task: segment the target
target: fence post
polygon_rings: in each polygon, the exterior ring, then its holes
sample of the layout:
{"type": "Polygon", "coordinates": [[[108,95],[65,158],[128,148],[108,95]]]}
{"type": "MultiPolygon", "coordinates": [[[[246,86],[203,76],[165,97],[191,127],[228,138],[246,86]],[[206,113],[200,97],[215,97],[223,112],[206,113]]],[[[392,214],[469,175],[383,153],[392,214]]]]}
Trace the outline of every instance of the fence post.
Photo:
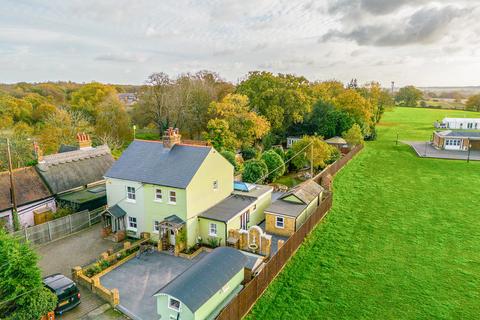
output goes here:
{"type": "Polygon", "coordinates": [[[70,235],[73,231],[72,222],[71,215],[68,216],[68,217],[70,228],[70,235]]]}
{"type": "Polygon", "coordinates": [[[28,241],[28,229],[25,225],[24,229],[25,239],[27,243],[28,241]]]}
{"type": "Polygon", "coordinates": [[[47,226],[49,237],[49,241],[52,241],[52,236],[51,231],[50,222],[51,221],[47,222],[47,226]]]}
{"type": "Polygon", "coordinates": [[[91,221],[90,210],[87,209],[87,214],[89,222],[89,227],[91,227],[91,221]]]}

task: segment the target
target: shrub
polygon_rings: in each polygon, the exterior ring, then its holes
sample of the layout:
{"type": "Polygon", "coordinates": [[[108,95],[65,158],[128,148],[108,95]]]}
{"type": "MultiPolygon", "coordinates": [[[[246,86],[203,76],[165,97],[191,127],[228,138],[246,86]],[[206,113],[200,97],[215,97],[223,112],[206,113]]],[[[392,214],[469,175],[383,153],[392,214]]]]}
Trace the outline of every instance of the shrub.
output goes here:
{"type": "Polygon", "coordinates": [[[364,143],[364,139],[361,128],[358,124],[354,124],[350,129],[342,134],[343,137],[351,147],[362,144],[364,143]]]}
{"type": "Polygon", "coordinates": [[[285,166],[284,161],[280,155],[276,152],[274,150],[270,150],[264,153],[263,153],[261,158],[265,163],[267,167],[269,173],[267,179],[270,183],[274,181],[285,173],[285,166]]]}
{"type": "Polygon", "coordinates": [[[241,150],[241,152],[242,156],[245,161],[252,159],[256,159],[258,155],[258,150],[253,147],[246,147],[241,150]]]}
{"type": "Polygon", "coordinates": [[[252,159],[247,161],[244,164],[244,169],[242,175],[242,179],[244,182],[257,183],[262,183],[266,176],[268,172],[268,170],[267,166],[263,160],[252,159]]]}
{"type": "Polygon", "coordinates": [[[239,164],[237,163],[235,153],[231,151],[225,150],[226,151],[222,151],[220,154],[233,165],[236,172],[239,170],[239,164]]]}
{"type": "Polygon", "coordinates": [[[283,161],[285,161],[285,152],[282,146],[277,146],[279,145],[275,146],[270,150],[272,150],[282,157],[283,161]]]}

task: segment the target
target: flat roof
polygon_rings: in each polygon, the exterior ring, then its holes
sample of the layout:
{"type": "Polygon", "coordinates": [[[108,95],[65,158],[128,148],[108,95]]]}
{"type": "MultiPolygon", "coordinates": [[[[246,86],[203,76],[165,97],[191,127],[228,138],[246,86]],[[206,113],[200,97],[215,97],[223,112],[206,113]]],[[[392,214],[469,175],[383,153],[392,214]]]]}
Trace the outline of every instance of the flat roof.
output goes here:
{"type": "Polygon", "coordinates": [[[70,192],[59,196],[58,198],[61,200],[79,204],[91,201],[96,199],[101,198],[106,196],[106,189],[104,183],[102,185],[91,187],[77,191],[70,192]]]}
{"type": "Polygon", "coordinates": [[[248,193],[247,191],[235,190],[231,193],[238,195],[249,196],[249,197],[258,198],[269,192],[273,191],[273,187],[271,186],[266,185],[248,184],[252,187],[250,187],[248,193]]]}
{"type": "Polygon", "coordinates": [[[220,221],[227,222],[238,214],[245,210],[255,202],[256,198],[251,197],[242,195],[232,194],[225,199],[208,209],[201,213],[198,217],[205,218],[220,221]]]}

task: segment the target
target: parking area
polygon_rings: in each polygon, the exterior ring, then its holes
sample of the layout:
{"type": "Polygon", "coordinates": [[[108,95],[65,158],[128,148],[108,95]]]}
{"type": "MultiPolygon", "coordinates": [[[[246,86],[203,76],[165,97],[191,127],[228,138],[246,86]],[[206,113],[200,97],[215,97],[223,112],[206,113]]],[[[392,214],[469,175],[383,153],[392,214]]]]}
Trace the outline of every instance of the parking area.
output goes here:
{"type": "Polygon", "coordinates": [[[439,150],[435,148],[428,142],[418,142],[406,141],[404,142],[412,147],[419,157],[434,158],[444,159],[461,160],[465,160],[465,162],[468,158],[471,160],[476,160],[476,161],[480,160],[480,151],[474,150],[470,151],[470,156],[467,151],[447,150],[439,150]]]}
{"type": "MultiPolygon", "coordinates": [[[[110,248],[114,248],[121,245],[101,238],[100,235],[101,224],[96,224],[90,228],[86,229],[62,239],[55,241],[35,249],[40,256],[39,265],[42,270],[42,275],[44,276],[56,273],[61,273],[71,278],[71,269],[75,266],[80,266],[85,265],[97,259],[101,253],[110,248]]],[[[80,319],[95,309],[105,304],[105,302],[85,288],[79,287],[82,296],[80,305],[74,309],[56,318],[65,320],[74,319],[80,319]]],[[[109,319],[118,319],[113,317],[109,319]]]]}
{"type": "Polygon", "coordinates": [[[138,319],[149,320],[158,318],[156,310],[156,300],[152,295],[167,284],[189,267],[204,257],[207,253],[202,252],[200,255],[191,260],[162,253],[154,252],[155,253],[144,254],[138,258],[134,258],[103,276],[100,279],[102,285],[109,289],[118,288],[120,296],[120,304],[116,307],[133,319],[138,319]]]}

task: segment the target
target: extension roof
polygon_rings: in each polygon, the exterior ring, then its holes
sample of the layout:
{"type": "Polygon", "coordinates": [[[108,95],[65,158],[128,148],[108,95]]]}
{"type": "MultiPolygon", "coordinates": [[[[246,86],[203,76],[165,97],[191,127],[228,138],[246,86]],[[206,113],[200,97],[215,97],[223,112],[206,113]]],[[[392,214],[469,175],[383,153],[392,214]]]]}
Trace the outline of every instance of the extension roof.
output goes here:
{"type": "Polygon", "coordinates": [[[475,139],[476,138],[480,138],[480,132],[476,132],[458,131],[447,130],[445,131],[436,131],[436,134],[442,137],[457,138],[471,138],[475,139]]]}
{"type": "Polygon", "coordinates": [[[292,195],[302,201],[303,203],[308,205],[312,200],[316,199],[320,193],[325,189],[311,179],[310,179],[294,187],[286,193],[279,198],[283,199],[292,195]]]}
{"type": "Polygon", "coordinates": [[[250,205],[256,201],[256,198],[251,197],[232,194],[220,202],[201,213],[199,217],[220,221],[227,222],[238,214],[247,209],[250,205]]]}
{"type": "Polygon", "coordinates": [[[105,175],[106,177],[172,187],[185,189],[213,147],[199,146],[176,144],[170,149],[164,147],[162,142],[158,141],[154,141],[134,140],[105,175]]]}
{"type": "Polygon", "coordinates": [[[37,170],[52,192],[56,194],[87,185],[104,179],[104,175],[114,162],[112,155],[108,146],[105,145],[94,148],[87,148],[44,156],[42,161],[36,165],[37,170]]]}
{"type": "MultiPolygon", "coordinates": [[[[53,196],[36,171],[34,167],[27,167],[13,170],[13,177],[16,194],[17,207],[23,205],[48,198],[53,196]]],[[[11,202],[10,185],[10,180],[9,171],[0,172],[0,211],[3,211],[12,208],[11,202]]]]}
{"type": "Polygon", "coordinates": [[[244,268],[248,260],[246,256],[236,249],[228,247],[218,247],[208,254],[198,262],[194,264],[161,289],[157,291],[154,295],[165,294],[180,300],[184,304],[194,313],[213,296],[240,271],[244,268]]]}

